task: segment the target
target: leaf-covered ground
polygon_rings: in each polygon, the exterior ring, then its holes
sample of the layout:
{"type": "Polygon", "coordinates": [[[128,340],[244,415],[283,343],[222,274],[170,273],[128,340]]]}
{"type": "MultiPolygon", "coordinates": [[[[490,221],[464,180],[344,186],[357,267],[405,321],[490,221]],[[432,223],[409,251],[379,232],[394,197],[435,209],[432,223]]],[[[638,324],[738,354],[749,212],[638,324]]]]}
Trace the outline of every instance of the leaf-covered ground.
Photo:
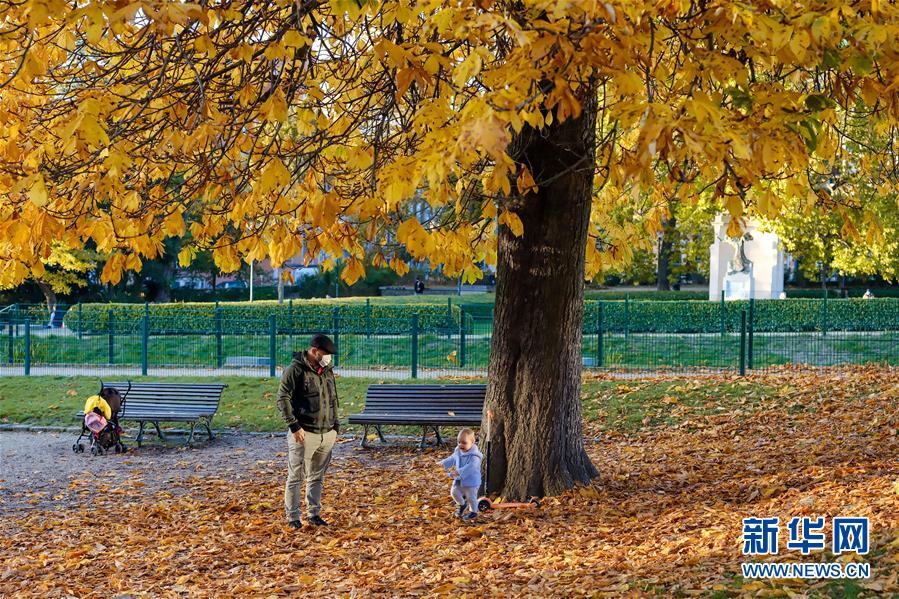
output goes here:
{"type": "MultiPolygon", "coordinates": [[[[787,371],[755,379],[671,380],[666,396],[645,405],[638,420],[628,411],[628,426],[609,426],[618,417],[613,409],[587,413],[589,450],[602,475],[595,484],[546,501],[540,510],[492,512],[472,526],[452,519],[446,481],[433,463],[444,451],[396,448],[361,451],[348,441],[337,450],[325,489],[326,516],[334,525],[328,529],[287,530],[282,521],[283,454],[244,464],[254,476],[208,476],[181,480],[166,490],[145,483],[141,472],[102,493],[103,482],[73,481],[71,490],[85,498],[77,509],[46,506],[5,516],[0,521],[0,595],[7,596],[364,596],[641,596],[710,596],[877,597],[899,594],[899,389],[895,370],[868,368],[816,373],[787,371]],[[782,522],[795,515],[868,516],[872,519],[872,551],[862,559],[872,564],[872,577],[862,581],[750,582],[739,578],[741,518],[752,516],[779,516],[782,522]]],[[[804,557],[783,550],[776,561],[834,561],[826,552],[804,557]]],[[[642,382],[634,381],[619,393],[640,393],[642,382]]]]}

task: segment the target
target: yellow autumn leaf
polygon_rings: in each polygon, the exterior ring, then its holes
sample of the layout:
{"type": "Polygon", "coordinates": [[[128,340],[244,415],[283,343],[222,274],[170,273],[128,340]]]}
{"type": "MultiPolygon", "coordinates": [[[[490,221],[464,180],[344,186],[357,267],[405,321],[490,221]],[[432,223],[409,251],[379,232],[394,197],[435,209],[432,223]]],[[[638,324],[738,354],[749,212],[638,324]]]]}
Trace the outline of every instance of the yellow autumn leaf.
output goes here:
{"type": "Polygon", "coordinates": [[[118,284],[121,280],[125,261],[125,255],[116,252],[105,264],[100,277],[102,282],[114,285],[118,284]]]}
{"type": "Polygon", "coordinates": [[[341,272],[341,277],[348,285],[352,285],[364,276],[365,272],[364,266],[361,261],[355,258],[351,258],[341,272]]]}
{"type": "Polygon", "coordinates": [[[48,200],[48,193],[43,176],[43,175],[39,173],[35,177],[28,192],[29,200],[36,206],[41,207],[47,204],[48,200]]]}
{"type": "Polygon", "coordinates": [[[196,247],[189,245],[183,247],[179,252],[178,257],[178,261],[179,265],[183,268],[187,268],[192,262],[197,253],[196,247]]]}
{"type": "Polygon", "coordinates": [[[499,220],[500,225],[505,225],[509,227],[515,237],[520,237],[523,233],[524,226],[519,216],[515,213],[505,209],[500,215],[499,220]]]}
{"type": "Polygon", "coordinates": [[[527,166],[522,165],[516,183],[517,188],[519,193],[523,195],[530,193],[536,193],[537,190],[537,186],[530,171],[527,166]]]}
{"type": "Polygon", "coordinates": [[[186,226],[183,217],[178,211],[168,216],[163,223],[163,229],[167,235],[174,237],[182,236],[186,230],[186,226]]]}
{"type": "Polygon", "coordinates": [[[275,158],[269,162],[263,170],[259,178],[259,194],[266,195],[278,191],[288,185],[291,179],[291,173],[280,159],[275,158]]]}

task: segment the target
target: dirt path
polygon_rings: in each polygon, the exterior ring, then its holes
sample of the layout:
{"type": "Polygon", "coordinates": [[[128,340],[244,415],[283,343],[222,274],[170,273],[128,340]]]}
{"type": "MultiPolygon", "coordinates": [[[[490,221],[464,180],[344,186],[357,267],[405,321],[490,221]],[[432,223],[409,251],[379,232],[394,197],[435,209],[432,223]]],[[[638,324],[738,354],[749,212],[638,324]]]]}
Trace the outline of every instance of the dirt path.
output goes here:
{"type": "MultiPolygon", "coordinates": [[[[286,459],[285,436],[226,435],[218,437],[213,443],[199,444],[192,448],[184,447],[179,438],[166,445],[151,443],[139,448],[131,447],[128,453],[92,457],[89,453],[75,454],[70,450],[76,434],[49,432],[2,432],[0,436],[0,515],[30,509],[49,509],[79,506],[104,489],[125,489],[130,493],[151,494],[164,489],[178,495],[202,484],[204,478],[224,478],[237,481],[248,479],[262,466],[275,477],[283,476],[280,466],[286,459]]],[[[334,459],[340,459],[345,443],[340,443],[334,459]]]]}

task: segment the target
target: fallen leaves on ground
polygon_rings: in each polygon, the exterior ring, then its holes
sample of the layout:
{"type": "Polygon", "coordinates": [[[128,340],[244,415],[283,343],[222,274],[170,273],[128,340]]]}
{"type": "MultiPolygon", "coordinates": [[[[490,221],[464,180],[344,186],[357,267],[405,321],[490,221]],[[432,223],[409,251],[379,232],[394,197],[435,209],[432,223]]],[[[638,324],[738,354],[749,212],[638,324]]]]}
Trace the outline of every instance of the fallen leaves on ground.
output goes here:
{"type": "MultiPolygon", "coordinates": [[[[843,581],[744,581],[740,579],[742,518],[753,516],[827,516],[869,516],[872,528],[872,550],[862,560],[872,562],[872,576],[853,587],[860,597],[899,593],[899,410],[895,370],[860,368],[811,374],[788,370],[767,376],[765,383],[776,392],[722,412],[703,405],[684,406],[673,391],[665,409],[684,410],[676,424],[644,427],[636,432],[587,430],[600,439],[587,447],[602,476],[594,484],[544,501],[541,509],[493,511],[471,525],[452,518],[447,482],[433,462],[445,452],[397,447],[365,451],[343,444],[326,479],[323,514],[333,526],[292,531],[283,526],[284,457],[253,464],[257,475],[250,480],[190,479],[179,489],[155,491],[137,485],[100,494],[69,509],[34,510],[0,521],[0,594],[5,596],[78,597],[143,596],[463,596],[527,597],[712,595],[727,596],[842,596],[843,581]]],[[[834,561],[834,557],[818,553],[805,558],[784,550],[784,532],[777,561],[834,561]]]]}

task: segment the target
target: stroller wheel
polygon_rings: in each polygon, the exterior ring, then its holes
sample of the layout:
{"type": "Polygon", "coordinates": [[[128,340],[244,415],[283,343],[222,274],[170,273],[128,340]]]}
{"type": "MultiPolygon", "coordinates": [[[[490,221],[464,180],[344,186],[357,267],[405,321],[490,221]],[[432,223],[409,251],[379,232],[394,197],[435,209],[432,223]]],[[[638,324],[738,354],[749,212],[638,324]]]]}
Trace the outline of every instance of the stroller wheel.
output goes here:
{"type": "Polygon", "coordinates": [[[75,453],[78,453],[78,450],[79,444],[75,443],[72,447],[72,451],[75,453]]]}
{"type": "Polygon", "coordinates": [[[123,444],[119,442],[115,444],[114,449],[115,453],[123,453],[125,452],[125,448],[123,444]]]}
{"type": "Polygon", "coordinates": [[[489,511],[492,507],[491,501],[485,497],[478,500],[478,511],[489,511]]]}
{"type": "Polygon", "coordinates": [[[94,445],[90,448],[90,452],[92,456],[97,456],[100,451],[98,447],[94,445]]]}

